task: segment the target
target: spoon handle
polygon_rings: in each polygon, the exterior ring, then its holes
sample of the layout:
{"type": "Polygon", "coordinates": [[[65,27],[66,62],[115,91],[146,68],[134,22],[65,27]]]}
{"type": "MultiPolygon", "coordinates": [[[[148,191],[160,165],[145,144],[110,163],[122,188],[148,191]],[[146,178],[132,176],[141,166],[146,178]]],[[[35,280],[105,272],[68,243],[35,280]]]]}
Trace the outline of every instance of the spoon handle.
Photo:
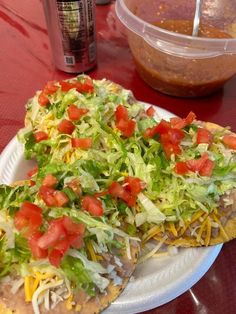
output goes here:
{"type": "Polygon", "coordinates": [[[193,23],[193,27],[192,36],[198,36],[200,20],[201,8],[201,0],[196,0],[196,5],[194,19],[193,23]]]}

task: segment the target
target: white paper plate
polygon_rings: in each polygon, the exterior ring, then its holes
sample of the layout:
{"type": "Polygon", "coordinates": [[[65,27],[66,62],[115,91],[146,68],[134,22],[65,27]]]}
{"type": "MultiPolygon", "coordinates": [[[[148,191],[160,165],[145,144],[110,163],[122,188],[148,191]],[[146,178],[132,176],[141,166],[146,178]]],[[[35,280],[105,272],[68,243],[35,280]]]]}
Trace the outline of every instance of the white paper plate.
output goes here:
{"type": "MultiPolygon", "coordinates": [[[[206,248],[197,248],[179,249],[178,255],[171,257],[164,257],[154,258],[138,266],[134,274],[134,278],[128,285],[121,295],[108,309],[104,311],[104,314],[132,314],[151,309],[169,302],[189,289],[205,274],[216,258],[222,248],[222,244],[217,246],[206,248]]],[[[6,184],[26,178],[26,173],[34,166],[34,162],[24,160],[22,147],[17,141],[15,136],[2,152],[0,160],[0,182],[6,184]]],[[[158,116],[162,118],[167,119],[174,115],[163,109],[156,107],[158,116]]]]}

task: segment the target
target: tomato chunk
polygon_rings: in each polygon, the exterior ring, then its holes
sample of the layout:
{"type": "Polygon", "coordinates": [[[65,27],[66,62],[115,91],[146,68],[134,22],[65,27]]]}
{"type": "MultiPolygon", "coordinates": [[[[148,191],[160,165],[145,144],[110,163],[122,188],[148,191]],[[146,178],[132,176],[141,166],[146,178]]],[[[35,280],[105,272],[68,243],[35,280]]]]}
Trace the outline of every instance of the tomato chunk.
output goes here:
{"type": "Polygon", "coordinates": [[[116,122],[116,126],[121,132],[123,136],[128,137],[132,136],[135,130],[136,122],[133,120],[129,119],[128,114],[128,110],[122,105],[118,105],[115,112],[116,122]]]}
{"type": "Polygon", "coordinates": [[[188,125],[192,123],[196,118],[196,117],[195,113],[191,111],[190,113],[189,111],[189,113],[185,119],[186,126],[187,125],[188,125]]]}
{"type": "Polygon", "coordinates": [[[41,249],[38,245],[38,241],[40,237],[44,234],[42,232],[36,231],[31,236],[28,241],[28,244],[31,250],[32,254],[34,258],[46,258],[48,254],[48,250],[44,249],[41,249]]]}
{"type": "Polygon", "coordinates": [[[19,210],[15,215],[14,219],[14,223],[17,230],[22,231],[25,236],[28,237],[41,226],[43,220],[42,213],[42,209],[36,205],[27,201],[25,201],[21,206],[19,210]]]}
{"type": "Polygon", "coordinates": [[[166,140],[171,143],[174,144],[179,144],[184,137],[184,132],[182,130],[173,128],[171,130],[170,128],[167,134],[168,135],[161,135],[162,141],[166,136],[166,140]]]}
{"type": "Polygon", "coordinates": [[[76,84],[76,89],[78,92],[85,93],[93,93],[94,91],[94,87],[92,79],[87,77],[84,81],[83,83],[78,81],[76,81],[75,86],[76,84]]]}
{"type": "Polygon", "coordinates": [[[181,175],[185,174],[189,172],[189,170],[187,166],[186,162],[177,162],[175,166],[175,171],[176,173],[181,175]]]}
{"type": "Polygon", "coordinates": [[[186,161],[186,162],[188,169],[194,172],[199,172],[204,165],[205,163],[209,158],[207,153],[205,153],[198,159],[194,159],[186,161]]]}
{"type": "Polygon", "coordinates": [[[236,150],[236,136],[232,135],[225,135],[223,138],[223,142],[225,146],[229,147],[231,149],[236,150]]]}
{"type": "Polygon", "coordinates": [[[196,115],[192,112],[190,112],[187,116],[187,117],[182,119],[178,117],[171,118],[170,121],[172,127],[179,129],[181,129],[190,124],[196,119],[196,115]]]}
{"type": "Polygon", "coordinates": [[[153,117],[155,113],[155,110],[153,106],[151,106],[146,110],[146,114],[150,117],[153,117]]]}
{"type": "Polygon", "coordinates": [[[53,249],[49,254],[48,258],[50,263],[54,266],[56,267],[60,267],[59,266],[64,254],[59,250],[55,249],[53,249]]]}
{"type": "Polygon", "coordinates": [[[32,254],[36,258],[44,258],[48,256],[48,258],[51,264],[57,267],[59,267],[61,261],[64,255],[71,246],[78,249],[83,246],[83,235],[85,231],[85,225],[82,223],[77,223],[73,221],[70,217],[64,216],[59,218],[52,220],[49,224],[48,228],[45,233],[39,232],[38,231],[34,232],[28,241],[32,254]]]}
{"type": "Polygon", "coordinates": [[[198,159],[194,159],[188,160],[185,162],[177,162],[174,169],[176,173],[182,175],[186,174],[190,171],[194,172],[198,172],[201,176],[211,176],[215,165],[214,161],[210,160],[208,155],[209,154],[205,153],[198,159]]]}
{"type": "Polygon", "coordinates": [[[41,92],[38,97],[38,101],[40,106],[46,106],[50,103],[48,98],[46,94],[43,92],[41,92]]]}
{"type": "Polygon", "coordinates": [[[84,244],[83,239],[81,236],[78,236],[75,238],[70,239],[71,246],[74,248],[79,249],[82,247],[83,247],[84,244]]]}
{"type": "Polygon", "coordinates": [[[64,119],[59,123],[58,128],[57,128],[60,133],[68,134],[72,134],[73,130],[74,132],[75,126],[71,121],[64,119]]]}
{"type": "Polygon", "coordinates": [[[42,185],[39,189],[39,195],[43,200],[47,206],[51,207],[56,206],[57,203],[56,202],[54,195],[55,190],[51,187],[44,186],[42,185]]]}
{"type": "Polygon", "coordinates": [[[130,193],[121,185],[117,182],[112,182],[112,183],[109,188],[108,191],[110,195],[116,198],[119,198],[123,200],[127,205],[131,207],[135,205],[136,203],[136,196],[135,196],[130,193]]]}
{"type": "Polygon", "coordinates": [[[126,107],[122,105],[118,105],[116,109],[115,114],[116,121],[124,120],[128,120],[129,119],[128,115],[128,111],[126,107]]]}
{"type": "Polygon", "coordinates": [[[139,178],[135,177],[134,177],[129,176],[125,178],[124,182],[126,183],[125,188],[128,191],[133,195],[136,196],[142,191],[144,187],[141,180],[139,178]]]}
{"type": "Polygon", "coordinates": [[[136,122],[132,120],[124,120],[123,119],[119,120],[116,124],[116,127],[120,130],[123,136],[127,137],[131,137],[133,134],[135,130],[136,122]]]}
{"type": "Polygon", "coordinates": [[[197,144],[205,143],[207,144],[211,144],[213,140],[213,136],[211,132],[208,130],[204,128],[199,128],[197,131],[196,140],[197,144]]]}
{"type": "Polygon", "coordinates": [[[86,108],[78,108],[76,105],[72,104],[71,104],[68,109],[68,111],[67,109],[68,115],[70,119],[70,120],[75,121],[79,120],[82,116],[89,112],[90,111],[86,108]]]}
{"type": "Polygon", "coordinates": [[[162,119],[155,127],[154,125],[154,130],[155,134],[164,134],[169,132],[167,131],[169,131],[171,127],[169,122],[162,119]]]}
{"type": "Polygon", "coordinates": [[[75,148],[88,149],[92,147],[92,139],[90,138],[72,138],[71,141],[72,147],[75,148]]]}
{"type": "Polygon", "coordinates": [[[63,207],[65,205],[69,202],[69,199],[67,195],[62,191],[55,191],[54,194],[55,204],[56,204],[55,206],[59,207],[63,207]]]}
{"type": "Polygon", "coordinates": [[[46,132],[42,131],[37,131],[39,132],[35,132],[33,135],[35,139],[36,142],[40,142],[44,140],[47,140],[48,138],[48,134],[46,132]]]}
{"type": "Polygon", "coordinates": [[[61,87],[61,91],[66,92],[73,88],[75,88],[75,84],[65,81],[60,81],[59,83],[61,87]]]}
{"type": "Polygon", "coordinates": [[[50,223],[50,224],[47,231],[46,231],[38,241],[38,246],[43,249],[47,249],[54,246],[60,241],[67,236],[63,226],[63,221],[60,217],[59,219],[56,219],[50,223]]]}
{"type": "Polygon", "coordinates": [[[91,215],[96,216],[101,216],[103,215],[103,211],[102,202],[96,198],[97,197],[87,195],[87,196],[82,197],[81,205],[84,210],[88,211],[91,215]]]}
{"type": "Polygon", "coordinates": [[[46,94],[53,94],[57,91],[59,87],[56,85],[55,86],[56,81],[48,81],[45,87],[44,88],[43,92],[46,94]]]}
{"type": "Polygon", "coordinates": [[[64,218],[63,216],[63,225],[66,231],[69,235],[74,235],[72,234],[79,235],[83,235],[85,231],[85,225],[82,223],[76,223],[69,217],[65,216],[64,218]]]}
{"type": "Polygon", "coordinates": [[[214,161],[213,161],[209,159],[208,159],[203,166],[199,171],[199,174],[202,176],[206,176],[210,177],[211,176],[215,165],[214,161]]]}
{"type": "Polygon", "coordinates": [[[46,175],[42,182],[42,185],[48,187],[54,187],[58,182],[57,178],[54,176],[50,174],[46,175]]]}

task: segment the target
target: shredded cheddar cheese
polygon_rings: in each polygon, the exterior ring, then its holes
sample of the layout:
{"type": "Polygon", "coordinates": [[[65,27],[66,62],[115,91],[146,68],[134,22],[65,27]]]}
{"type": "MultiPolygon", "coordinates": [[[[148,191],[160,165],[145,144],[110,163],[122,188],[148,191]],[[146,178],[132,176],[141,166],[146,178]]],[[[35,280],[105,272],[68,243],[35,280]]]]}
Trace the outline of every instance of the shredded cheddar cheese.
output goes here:
{"type": "Polygon", "coordinates": [[[205,241],[205,245],[208,246],[210,242],[211,232],[211,221],[209,217],[207,217],[207,223],[206,234],[205,241]]]}
{"type": "Polygon", "coordinates": [[[176,228],[174,223],[169,223],[170,230],[175,237],[179,236],[178,235],[176,228]]]}
{"type": "Polygon", "coordinates": [[[24,287],[25,295],[25,301],[27,302],[31,302],[32,298],[32,276],[26,276],[25,279],[24,287]]]}

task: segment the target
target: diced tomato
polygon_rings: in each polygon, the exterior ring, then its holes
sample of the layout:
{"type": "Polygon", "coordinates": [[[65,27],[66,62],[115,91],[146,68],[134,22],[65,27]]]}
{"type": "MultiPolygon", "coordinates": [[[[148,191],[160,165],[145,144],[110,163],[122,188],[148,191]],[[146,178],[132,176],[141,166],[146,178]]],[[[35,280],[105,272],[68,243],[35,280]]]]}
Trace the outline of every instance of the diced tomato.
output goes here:
{"type": "Polygon", "coordinates": [[[60,250],[54,249],[49,253],[49,254],[48,258],[50,263],[54,266],[57,267],[59,267],[62,259],[63,258],[63,254],[60,250]]]}
{"type": "Polygon", "coordinates": [[[38,171],[38,166],[35,166],[35,167],[31,169],[31,170],[27,172],[27,176],[30,177],[34,176],[38,171]]]}
{"type": "Polygon", "coordinates": [[[49,104],[49,100],[47,96],[44,92],[41,92],[38,97],[38,101],[40,106],[47,106],[49,104]]]}
{"type": "Polygon", "coordinates": [[[181,175],[185,174],[189,172],[189,170],[187,166],[186,162],[177,162],[175,166],[175,172],[180,175],[181,175]]]}
{"type": "Polygon", "coordinates": [[[83,83],[82,83],[78,81],[75,82],[76,88],[77,91],[81,93],[93,93],[94,91],[94,87],[93,82],[91,78],[86,78],[83,83]]]}
{"type": "Polygon", "coordinates": [[[32,254],[34,258],[43,258],[47,257],[48,253],[48,250],[46,249],[42,249],[38,246],[38,242],[39,238],[41,238],[43,234],[42,232],[36,231],[30,237],[28,241],[29,246],[31,250],[32,254]]]}
{"type": "MultiPolygon", "coordinates": [[[[61,239],[53,246],[53,250],[54,249],[58,250],[64,255],[69,248],[71,244],[72,240],[71,242],[69,238],[68,237],[67,235],[65,238],[61,239]]],[[[78,236],[76,235],[74,236],[72,237],[74,238],[78,236]]]]}
{"type": "Polygon", "coordinates": [[[108,189],[108,193],[114,197],[123,199],[123,196],[125,192],[126,192],[124,188],[120,183],[116,182],[112,182],[112,183],[108,189]]]}
{"type": "Polygon", "coordinates": [[[182,151],[179,145],[177,144],[172,144],[168,142],[164,143],[162,143],[163,148],[167,159],[169,160],[170,159],[172,154],[177,155],[181,154],[182,151]]]}
{"type": "Polygon", "coordinates": [[[42,209],[36,205],[32,203],[25,201],[21,206],[19,210],[15,215],[14,219],[14,223],[17,230],[22,231],[26,237],[28,237],[41,226],[43,220],[42,213],[42,209]]]}
{"type": "Polygon", "coordinates": [[[71,121],[64,119],[59,123],[58,128],[57,128],[60,133],[68,134],[72,134],[73,130],[74,132],[75,126],[71,121]]]}
{"type": "Polygon", "coordinates": [[[197,131],[196,143],[199,144],[203,143],[210,144],[212,143],[213,137],[212,133],[208,130],[204,128],[199,128],[197,131]]]}
{"type": "Polygon", "coordinates": [[[154,125],[154,130],[155,134],[163,134],[167,133],[170,129],[171,127],[169,122],[162,119],[155,127],[154,125]]]}
{"type": "Polygon", "coordinates": [[[39,195],[43,200],[47,206],[52,207],[56,206],[57,207],[62,207],[69,202],[69,199],[67,195],[62,191],[58,191],[50,187],[42,185],[39,189],[39,195]]]}
{"type": "Polygon", "coordinates": [[[54,176],[50,174],[46,175],[42,182],[42,185],[48,187],[54,187],[58,182],[57,178],[54,176]]]}
{"type": "Polygon", "coordinates": [[[75,84],[65,81],[61,81],[59,82],[61,86],[61,91],[66,92],[73,88],[75,88],[75,84]]]}
{"type": "Polygon", "coordinates": [[[155,127],[151,128],[148,128],[144,131],[143,136],[145,138],[152,138],[156,135],[155,128],[155,127]]]}
{"type": "Polygon", "coordinates": [[[58,267],[64,255],[69,248],[72,247],[79,249],[83,246],[83,235],[85,231],[85,225],[82,223],[75,223],[70,217],[65,216],[52,220],[49,224],[47,231],[44,233],[38,232],[34,232],[29,241],[29,245],[31,249],[32,253],[35,258],[43,258],[48,256],[50,263],[55,266],[58,267]]]}
{"type": "Polygon", "coordinates": [[[177,162],[175,166],[175,172],[178,174],[182,175],[187,173],[190,171],[194,172],[198,172],[201,176],[211,176],[215,165],[214,161],[210,160],[208,155],[209,154],[205,153],[198,159],[194,159],[188,160],[185,162],[177,162]]]}
{"type": "Polygon", "coordinates": [[[75,148],[88,149],[92,147],[92,139],[90,138],[72,138],[71,141],[72,147],[75,148]]]}
{"type": "Polygon", "coordinates": [[[138,178],[129,176],[125,178],[124,182],[126,183],[125,188],[127,190],[133,195],[136,196],[142,191],[144,187],[143,188],[142,181],[138,178]]]}
{"type": "Polygon", "coordinates": [[[63,225],[63,220],[62,218],[58,218],[58,219],[53,220],[50,224],[47,231],[46,231],[38,241],[38,246],[43,249],[47,249],[51,247],[53,247],[59,242],[66,237],[66,232],[63,225]]]}
{"type": "Polygon", "coordinates": [[[122,105],[118,105],[115,112],[116,122],[116,126],[121,132],[123,136],[128,137],[132,136],[135,130],[136,122],[128,118],[128,110],[122,105]]]}
{"type": "Polygon", "coordinates": [[[57,207],[62,207],[68,203],[69,201],[69,199],[67,195],[62,191],[56,191],[54,192],[54,196],[55,202],[57,207]]]}
{"type": "Polygon", "coordinates": [[[85,225],[82,223],[75,223],[70,217],[64,216],[63,219],[63,225],[67,233],[67,234],[71,235],[75,234],[76,235],[83,235],[85,231],[85,225]]]}
{"type": "Polygon", "coordinates": [[[174,128],[181,129],[190,124],[194,121],[195,118],[196,120],[196,115],[192,112],[190,112],[187,116],[186,118],[182,119],[178,117],[171,118],[170,121],[172,127],[174,128]]]}
{"type": "Polygon", "coordinates": [[[132,136],[135,130],[136,122],[133,120],[129,120],[127,124],[127,126],[126,130],[123,130],[122,132],[124,136],[128,137],[132,136]]]}
{"type": "Polygon", "coordinates": [[[146,114],[150,117],[153,117],[155,113],[155,110],[153,106],[151,106],[146,110],[146,114]]]}
{"type": "Polygon", "coordinates": [[[184,119],[183,119],[179,117],[174,117],[170,119],[170,123],[172,127],[180,129],[184,127],[185,126],[185,122],[184,119]]]}
{"type": "Polygon", "coordinates": [[[210,177],[211,176],[215,165],[214,161],[213,161],[209,159],[208,159],[199,171],[199,174],[202,176],[206,176],[210,177]]]}
{"type": "Polygon", "coordinates": [[[42,213],[42,209],[38,206],[30,202],[26,201],[24,202],[23,202],[20,208],[21,211],[25,213],[27,214],[25,215],[31,215],[29,214],[33,212],[36,213],[42,213]]]}
{"type": "Polygon", "coordinates": [[[121,120],[123,119],[119,120],[116,124],[116,127],[120,130],[123,136],[127,137],[131,137],[133,134],[135,130],[136,122],[133,120],[121,120]]]}
{"type": "Polygon", "coordinates": [[[102,202],[96,198],[97,197],[87,195],[87,196],[82,197],[81,205],[84,210],[88,211],[91,215],[96,216],[101,216],[103,215],[103,211],[102,202]]]}
{"type": "Polygon", "coordinates": [[[184,132],[180,129],[170,128],[166,136],[166,134],[161,135],[162,141],[165,136],[169,139],[167,141],[173,144],[179,144],[184,137],[184,132]]]}
{"type": "Polygon", "coordinates": [[[225,135],[223,138],[223,142],[225,146],[229,147],[231,149],[236,150],[236,136],[232,135],[225,135]]]}
{"type": "Polygon", "coordinates": [[[70,238],[71,245],[73,248],[80,249],[84,244],[83,238],[81,236],[77,236],[76,238],[71,241],[71,240],[70,238]]]}
{"type": "Polygon", "coordinates": [[[68,109],[68,111],[67,109],[68,115],[70,119],[70,120],[75,121],[79,120],[82,116],[89,112],[89,109],[85,108],[78,108],[76,105],[72,104],[71,104],[68,109]]]}
{"type": "Polygon", "coordinates": [[[129,120],[128,113],[128,111],[126,107],[122,105],[118,105],[116,109],[115,114],[116,120],[117,122],[121,120],[129,120]]]}
{"type": "Polygon", "coordinates": [[[196,118],[195,112],[194,114],[192,111],[190,112],[189,113],[185,119],[186,125],[188,125],[192,123],[196,118]]]}
{"type": "Polygon", "coordinates": [[[48,134],[46,132],[42,131],[37,131],[39,132],[35,132],[33,135],[35,139],[36,142],[40,142],[44,140],[47,140],[48,138],[48,134]]]}
{"type": "Polygon", "coordinates": [[[206,162],[208,159],[209,161],[209,157],[207,153],[205,153],[198,159],[194,159],[186,161],[186,162],[188,169],[194,172],[199,172],[202,168],[206,162]]]}
{"type": "Polygon", "coordinates": [[[42,198],[46,205],[50,207],[56,206],[56,202],[54,196],[54,194],[55,190],[53,188],[45,186],[41,186],[39,189],[39,194],[40,198],[42,198]]]}
{"type": "Polygon", "coordinates": [[[45,87],[44,88],[43,92],[46,94],[53,94],[57,91],[59,87],[56,85],[55,86],[56,81],[48,81],[45,87]]]}
{"type": "Polygon", "coordinates": [[[171,128],[166,132],[168,133],[162,133],[160,137],[160,141],[163,147],[163,149],[168,160],[170,158],[172,154],[177,155],[181,153],[181,148],[179,145],[179,144],[184,137],[184,135],[183,131],[178,129],[172,128],[171,128]]]}
{"type": "Polygon", "coordinates": [[[127,205],[131,207],[135,205],[136,201],[136,197],[127,191],[126,190],[124,187],[117,182],[112,182],[112,183],[109,188],[108,191],[110,195],[116,198],[119,198],[123,200],[127,205]]]}

